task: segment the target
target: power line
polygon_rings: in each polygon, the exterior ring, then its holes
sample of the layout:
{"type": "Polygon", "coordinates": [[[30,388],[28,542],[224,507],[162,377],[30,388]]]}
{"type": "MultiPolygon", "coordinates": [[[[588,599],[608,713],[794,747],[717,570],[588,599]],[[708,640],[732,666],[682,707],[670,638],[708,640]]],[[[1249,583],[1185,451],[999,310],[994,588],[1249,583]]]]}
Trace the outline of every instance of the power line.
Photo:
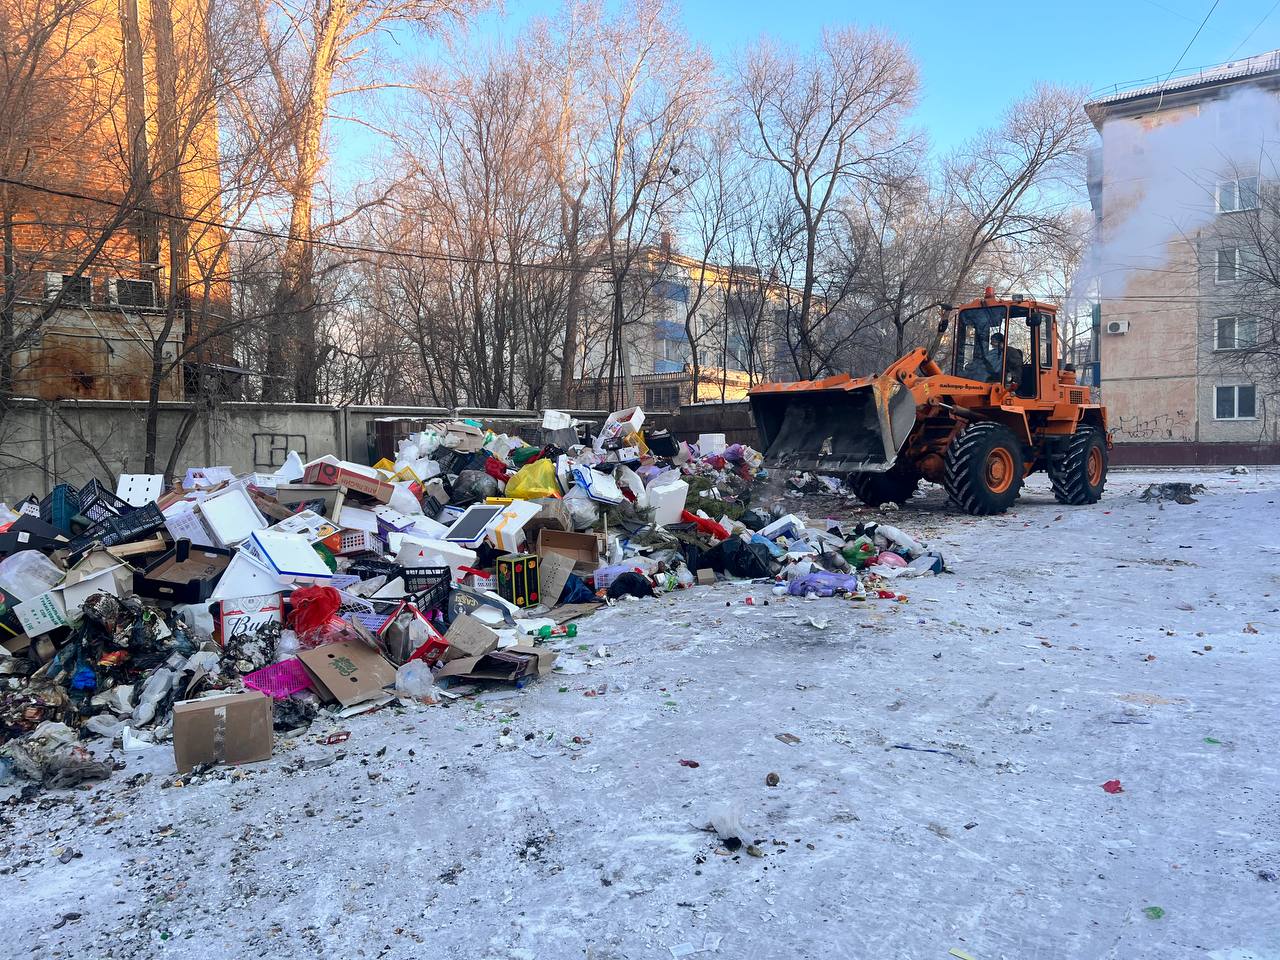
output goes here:
{"type": "Polygon", "coordinates": [[[1258,22],[1244,39],[1232,52],[1227,59],[1232,60],[1235,56],[1249,41],[1253,36],[1270,17],[1280,5],[1280,0],[1277,0],[1262,18],[1258,22]]]}
{"type": "MultiPolygon", "coordinates": [[[[286,232],[275,231],[185,214],[179,214],[139,205],[133,208],[136,212],[222,230],[233,233],[245,233],[262,239],[305,242],[314,246],[343,252],[406,258],[430,262],[501,267],[516,269],[590,273],[598,272],[605,276],[611,276],[604,265],[575,267],[567,264],[551,263],[534,263],[392,248],[320,238],[306,238],[286,232]]],[[[0,176],[0,183],[64,198],[78,200],[118,208],[125,206],[123,202],[0,176]]],[[[1197,303],[1202,301],[1222,302],[1219,295],[1140,295],[1089,297],[1079,298],[1093,302],[1197,303]]],[[[919,293],[947,296],[952,292],[948,289],[917,288],[919,293]]],[[[772,286],[787,286],[781,282],[743,275],[743,281],[755,279],[772,286]]],[[[1026,295],[1023,288],[1015,288],[1005,293],[1026,295]]],[[[1067,297],[1048,296],[1042,302],[1049,302],[1067,297]]],[[[718,268],[733,274],[732,266],[718,268]]],[[[1027,295],[1028,299],[1039,299],[1034,295],[1027,295]]]]}
{"type": "MultiPolygon", "coordinates": [[[[1215,0],[1193,35],[1191,39],[1183,50],[1173,68],[1170,70],[1163,83],[1167,83],[1169,79],[1178,68],[1193,44],[1198,37],[1221,0],[1215,0]]],[[[1165,91],[1162,88],[1156,109],[1157,111],[1161,108],[1165,91]]]]}

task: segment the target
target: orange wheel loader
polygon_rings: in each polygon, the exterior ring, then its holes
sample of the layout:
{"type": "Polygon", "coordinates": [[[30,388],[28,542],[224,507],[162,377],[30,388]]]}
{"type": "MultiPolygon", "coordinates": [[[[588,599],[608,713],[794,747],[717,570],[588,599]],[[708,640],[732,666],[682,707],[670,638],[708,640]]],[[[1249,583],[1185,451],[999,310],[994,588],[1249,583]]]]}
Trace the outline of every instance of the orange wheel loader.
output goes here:
{"type": "Polygon", "coordinates": [[[946,372],[924,349],[915,349],[877,376],[856,379],[846,374],[802,382],[765,384],[753,388],[749,397],[767,466],[845,476],[860,499],[871,506],[908,501],[923,478],[943,485],[957,506],[971,515],[1001,514],[1018,498],[1025,475],[1041,469],[1048,473],[1056,499],[1069,505],[1098,502],[1105,486],[1110,445],[1105,407],[1090,402],[1088,388],[1076,382],[1074,369],[1060,361],[1055,306],[1020,297],[997,299],[989,287],[982,298],[956,308],[944,305],[938,333],[943,336],[954,318],[950,372],[946,372]]]}

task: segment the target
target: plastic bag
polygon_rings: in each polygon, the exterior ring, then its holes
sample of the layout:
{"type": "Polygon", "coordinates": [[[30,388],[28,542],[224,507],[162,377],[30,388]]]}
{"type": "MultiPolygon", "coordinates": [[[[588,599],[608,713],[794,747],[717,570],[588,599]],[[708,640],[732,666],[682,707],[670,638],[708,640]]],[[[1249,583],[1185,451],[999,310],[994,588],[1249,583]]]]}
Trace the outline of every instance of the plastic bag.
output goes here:
{"type": "Polygon", "coordinates": [[[63,571],[37,550],[21,550],[0,561],[0,588],[22,600],[28,600],[50,590],[61,581],[64,575],[63,571]]]}
{"type": "Polygon", "coordinates": [[[395,687],[397,694],[402,698],[411,699],[429,703],[437,703],[432,673],[428,665],[420,660],[409,660],[397,669],[395,687]]]}
{"type": "Polygon", "coordinates": [[[338,616],[342,597],[334,587],[312,586],[294,590],[290,598],[293,609],[288,624],[296,633],[301,647],[305,649],[327,642],[331,633],[347,625],[338,616]]]}
{"type": "Polygon", "coordinates": [[[520,468],[507,483],[506,497],[529,500],[547,497],[559,497],[561,493],[556,478],[555,464],[549,459],[541,458],[520,468]]]}

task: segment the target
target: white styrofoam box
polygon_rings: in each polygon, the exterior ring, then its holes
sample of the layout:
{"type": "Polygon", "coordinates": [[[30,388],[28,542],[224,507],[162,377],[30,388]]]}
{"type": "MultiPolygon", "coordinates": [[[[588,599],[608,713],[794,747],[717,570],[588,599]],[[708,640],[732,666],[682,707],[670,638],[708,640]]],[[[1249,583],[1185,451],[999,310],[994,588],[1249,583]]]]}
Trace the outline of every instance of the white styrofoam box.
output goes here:
{"type": "Polygon", "coordinates": [[[805,530],[805,521],[800,517],[793,514],[787,514],[764,527],[758,531],[759,535],[770,540],[775,539],[780,536],[786,536],[790,539],[801,536],[805,530]]]}
{"type": "Polygon", "coordinates": [[[207,498],[200,503],[199,509],[210,530],[222,546],[231,546],[246,540],[254,531],[266,528],[268,523],[245,490],[236,488],[207,498]]]}
{"type": "Polygon", "coordinates": [[[193,489],[201,487],[211,487],[228,480],[234,479],[234,473],[229,466],[209,466],[189,468],[186,472],[183,484],[184,489],[193,489]]]}
{"type": "Polygon", "coordinates": [[[246,551],[241,550],[236,552],[216,586],[209,600],[226,600],[277,593],[287,589],[288,585],[279,579],[270,568],[254,558],[246,551]]]}
{"type": "Polygon", "coordinates": [[[215,537],[208,529],[194,503],[185,500],[176,502],[164,510],[165,524],[170,535],[174,540],[185,539],[190,541],[193,546],[218,546],[215,537]]]}
{"type": "Polygon", "coordinates": [[[364,531],[377,534],[378,530],[377,514],[372,510],[352,505],[344,504],[337,519],[338,525],[345,529],[364,531]]]}
{"type": "Polygon", "coordinates": [[[517,552],[524,539],[524,526],[541,512],[541,504],[523,500],[516,500],[505,506],[497,523],[489,529],[487,536],[497,549],[510,553],[517,552]]]}
{"type": "Polygon", "coordinates": [[[393,509],[387,505],[383,505],[374,508],[372,512],[376,518],[376,527],[385,527],[388,531],[404,532],[412,528],[417,517],[393,509]]]}
{"type": "Polygon", "coordinates": [[[266,529],[254,532],[250,538],[258,553],[279,580],[295,584],[313,584],[320,581],[327,581],[332,573],[306,535],[266,529]]]}
{"type": "Polygon", "coordinates": [[[724,452],[727,446],[725,433],[709,433],[707,434],[700,434],[697,441],[697,445],[702,455],[719,454],[724,452]]]}
{"type": "Polygon", "coordinates": [[[475,551],[454,543],[444,540],[406,535],[401,535],[401,545],[395,557],[396,562],[406,567],[421,566],[446,565],[450,566],[455,580],[459,577],[459,568],[463,566],[474,567],[477,556],[475,551]]]}
{"type": "Polygon", "coordinates": [[[444,524],[425,516],[416,516],[410,529],[404,532],[422,535],[434,539],[441,539],[447,531],[448,527],[444,524]]]}
{"type": "Polygon", "coordinates": [[[654,521],[657,525],[664,526],[680,522],[687,500],[689,487],[688,482],[680,478],[661,485],[653,485],[648,488],[649,505],[655,510],[654,521]]]}
{"type": "Polygon", "coordinates": [[[136,507],[142,507],[156,500],[162,491],[164,479],[163,475],[157,474],[121,474],[118,479],[116,495],[130,505],[136,507]]]}

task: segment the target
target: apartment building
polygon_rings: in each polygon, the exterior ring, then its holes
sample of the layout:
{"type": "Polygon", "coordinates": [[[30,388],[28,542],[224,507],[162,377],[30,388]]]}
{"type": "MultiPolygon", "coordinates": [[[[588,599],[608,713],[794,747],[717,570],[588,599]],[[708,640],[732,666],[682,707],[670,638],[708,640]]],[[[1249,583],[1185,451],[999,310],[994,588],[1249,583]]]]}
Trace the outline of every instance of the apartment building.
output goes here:
{"type": "Polygon", "coordinates": [[[753,384],[769,378],[777,366],[773,339],[764,333],[775,321],[784,292],[764,282],[752,268],[711,264],[679,255],[665,246],[642,250],[624,283],[621,304],[615,304],[608,278],[596,277],[587,296],[588,317],[584,327],[584,375],[575,382],[575,399],[580,406],[597,407],[637,404],[653,409],[674,409],[684,404],[743,399],[753,384]],[[621,337],[613,335],[615,308],[622,310],[621,337]]]}
{"type": "Polygon", "coordinates": [[[93,0],[64,4],[34,4],[24,0],[0,0],[0,21],[25,40],[14,52],[24,71],[0,71],[0,100],[11,114],[0,121],[0,229],[6,242],[0,301],[4,319],[0,348],[9,353],[12,394],[44,398],[146,399],[157,347],[167,372],[161,385],[162,400],[184,396],[183,357],[217,368],[218,340],[201,334],[217,328],[228,309],[226,236],[217,224],[222,215],[217,122],[208,53],[209,6],[201,0],[93,0]]]}
{"type": "Polygon", "coordinates": [[[1258,295],[1250,265],[1269,256],[1257,218],[1271,216],[1264,199],[1279,188],[1266,145],[1280,138],[1280,50],[1131,89],[1119,89],[1091,101],[1085,108],[1102,141],[1090,159],[1089,188],[1098,230],[1090,261],[1101,320],[1096,326],[1101,392],[1117,444],[1116,462],[1158,464],[1280,462],[1276,373],[1254,357],[1260,325],[1249,304],[1258,295]]]}

